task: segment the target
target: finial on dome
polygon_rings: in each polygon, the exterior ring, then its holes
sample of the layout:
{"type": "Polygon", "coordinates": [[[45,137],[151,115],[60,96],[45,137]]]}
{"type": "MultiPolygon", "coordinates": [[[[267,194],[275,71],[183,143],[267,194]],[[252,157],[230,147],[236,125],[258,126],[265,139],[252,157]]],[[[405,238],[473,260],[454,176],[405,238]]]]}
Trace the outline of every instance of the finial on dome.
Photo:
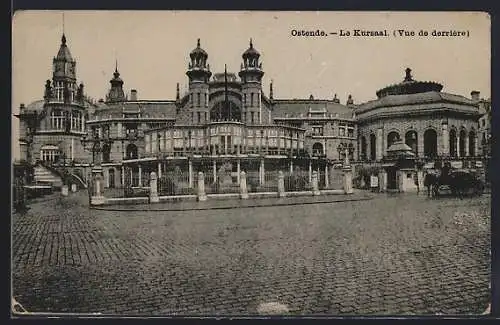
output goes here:
{"type": "Polygon", "coordinates": [[[406,68],[405,71],[405,75],[406,73],[404,81],[413,81],[413,79],[411,73],[412,70],[410,68],[406,68]]]}
{"type": "Polygon", "coordinates": [[[62,35],[61,41],[63,45],[66,45],[66,38],[64,32],[62,35]]]}
{"type": "Polygon", "coordinates": [[[273,99],[273,80],[271,80],[270,85],[270,99],[273,99]]]}
{"type": "Polygon", "coordinates": [[[252,38],[250,38],[250,48],[253,48],[253,45],[252,38]]]}
{"type": "Polygon", "coordinates": [[[179,100],[180,98],[180,87],[179,83],[177,83],[176,88],[176,99],[179,100]]]}
{"type": "Polygon", "coordinates": [[[199,49],[201,45],[200,44],[200,38],[198,38],[197,41],[197,46],[199,49]]]}

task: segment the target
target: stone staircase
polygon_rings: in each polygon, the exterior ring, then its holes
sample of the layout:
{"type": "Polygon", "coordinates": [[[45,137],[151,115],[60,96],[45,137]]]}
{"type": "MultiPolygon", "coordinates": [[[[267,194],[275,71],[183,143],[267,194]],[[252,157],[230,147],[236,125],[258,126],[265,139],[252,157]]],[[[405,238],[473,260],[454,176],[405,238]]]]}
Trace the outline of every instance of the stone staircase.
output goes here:
{"type": "Polygon", "coordinates": [[[36,184],[39,185],[50,185],[54,187],[62,187],[63,183],[62,178],[55,173],[51,171],[47,168],[43,166],[39,165],[38,165],[34,167],[34,179],[36,184]]]}

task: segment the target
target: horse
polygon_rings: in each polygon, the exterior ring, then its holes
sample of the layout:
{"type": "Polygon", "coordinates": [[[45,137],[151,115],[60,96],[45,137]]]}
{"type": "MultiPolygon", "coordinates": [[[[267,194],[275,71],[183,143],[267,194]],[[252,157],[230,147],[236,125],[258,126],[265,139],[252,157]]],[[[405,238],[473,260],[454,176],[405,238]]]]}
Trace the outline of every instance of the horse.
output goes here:
{"type": "Polygon", "coordinates": [[[423,180],[424,185],[427,189],[427,196],[431,198],[433,193],[435,197],[436,195],[437,197],[437,191],[438,187],[435,185],[439,183],[440,175],[433,172],[427,172],[424,177],[424,182],[423,180]]]}

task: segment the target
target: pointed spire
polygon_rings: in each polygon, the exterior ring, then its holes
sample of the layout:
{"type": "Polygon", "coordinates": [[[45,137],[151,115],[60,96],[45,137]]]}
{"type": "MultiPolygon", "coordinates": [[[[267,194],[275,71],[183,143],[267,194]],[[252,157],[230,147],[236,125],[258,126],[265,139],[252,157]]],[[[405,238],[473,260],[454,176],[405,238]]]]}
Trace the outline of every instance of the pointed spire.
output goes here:
{"type": "Polygon", "coordinates": [[[115,60],[115,72],[118,73],[118,67],[117,69],[118,65],[116,57],[115,60]]]}
{"type": "Polygon", "coordinates": [[[273,80],[271,80],[270,87],[270,99],[273,99],[273,80]]]}
{"type": "Polygon", "coordinates": [[[62,44],[66,44],[65,29],[65,21],[64,12],[62,12],[62,41],[61,39],[62,43],[62,44]]]}
{"type": "Polygon", "coordinates": [[[250,38],[250,48],[253,48],[253,45],[252,38],[250,38]]]}
{"type": "Polygon", "coordinates": [[[177,83],[176,88],[176,100],[180,100],[180,87],[179,83],[177,83]]]}
{"type": "Polygon", "coordinates": [[[231,118],[231,114],[230,109],[228,98],[228,93],[227,76],[227,65],[225,64],[224,76],[225,90],[225,105],[224,105],[227,110],[228,108],[229,114],[229,118],[231,118]]]}

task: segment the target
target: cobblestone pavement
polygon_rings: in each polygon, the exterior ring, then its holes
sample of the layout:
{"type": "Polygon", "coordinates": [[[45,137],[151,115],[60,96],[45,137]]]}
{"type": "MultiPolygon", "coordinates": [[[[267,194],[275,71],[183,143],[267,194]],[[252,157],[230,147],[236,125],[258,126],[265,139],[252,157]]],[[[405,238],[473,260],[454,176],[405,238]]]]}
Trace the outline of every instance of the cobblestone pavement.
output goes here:
{"type": "Polygon", "coordinates": [[[13,215],[12,237],[13,257],[13,296],[29,312],[90,312],[155,315],[164,314],[256,314],[260,304],[273,302],[286,305],[292,315],[317,314],[455,314],[482,313],[490,300],[489,282],[490,274],[490,197],[458,199],[451,198],[431,199],[414,194],[376,195],[373,200],[365,201],[239,209],[174,212],[132,212],[88,210],[85,193],[70,197],[34,204],[26,215],[13,215]]]}

